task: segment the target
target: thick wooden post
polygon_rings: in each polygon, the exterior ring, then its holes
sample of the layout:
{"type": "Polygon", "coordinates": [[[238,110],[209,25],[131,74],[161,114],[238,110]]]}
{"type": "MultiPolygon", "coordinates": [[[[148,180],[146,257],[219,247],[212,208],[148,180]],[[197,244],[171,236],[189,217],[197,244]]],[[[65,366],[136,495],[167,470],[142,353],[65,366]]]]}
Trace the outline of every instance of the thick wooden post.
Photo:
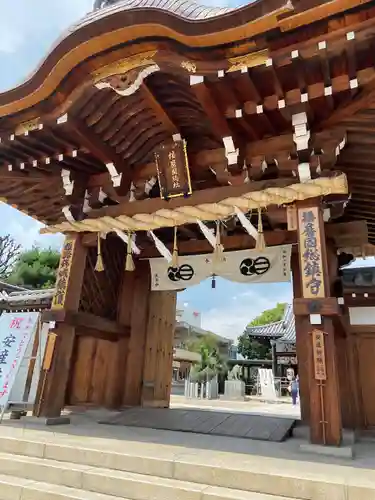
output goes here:
{"type": "MultiPolygon", "coordinates": [[[[304,334],[304,318],[301,316],[295,316],[296,342],[296,351],[298,363],[299,386],[300,392],[301,421],[306,425],[310,420],[310,389],[309,387],[310,375],[308,367],[309,351],[304,334]]],[[[301,278],[299,257],[299,253],[292,253],[292,260],[293,293],[295,299],[301,298],[301,278]]]]}
{"type": "MultiPolygon", "coordinates": [[[[60,416],[61,412],[64,407],[67,388],[70,374],[75,336],[75,327],[62,322],[56,324],[55,332],[57,336],[51,366],[48,372],[42,371],[37,394],[35,413],[39,416],[51,418],[60,416]]],[[[85,268],[87,250],[82,244],[82,239],[80,234],[66,236],[62,251],[59,268],[57,273],[56,290],[51,309],[57,313],[61,312],[62,318],[66,311],[78,311],[85,268]]]]}
{"type": "Polygon", "coordinates": [[[143,379],[142,402],[142,406],[155,407],[169,407],[171,387],[173,363],[173,343],[175,326],[176,304],[177,292],[167,292],[151,292],[148,324],[146,342],[146,349],[143,379]]]}
{"type": "Polygon", "coordinates": [[[302,299],[295,299],[294,304],[295,315],[303,317],[303,325],[300,330],[300,335],[308,347],[308,359],[310,406],[310,437],[312,442],[317,444],[340,445],[342,440],[342,425],[340,393],[333,316],[340,314],[337,298],[330,298],[330,283],[322,209],[318,201],[315,200],[298,206],[299,255],[300,259],[302,299]]]}
{"type": "Polygon", "coordinates": [[[134,272],[134,282],[132,288],[132,297],[130,298],[132,305],[130,317],[130,335],[128,343],[127,356],[125,362],[125,383],[123,397],[123,406],[140,406],[142,398],[143,374],[144,370],[146,338],[148,323],[148,313],[149,309],[151,280],[149,262],[147,261],[139,261],[134,272]]]}

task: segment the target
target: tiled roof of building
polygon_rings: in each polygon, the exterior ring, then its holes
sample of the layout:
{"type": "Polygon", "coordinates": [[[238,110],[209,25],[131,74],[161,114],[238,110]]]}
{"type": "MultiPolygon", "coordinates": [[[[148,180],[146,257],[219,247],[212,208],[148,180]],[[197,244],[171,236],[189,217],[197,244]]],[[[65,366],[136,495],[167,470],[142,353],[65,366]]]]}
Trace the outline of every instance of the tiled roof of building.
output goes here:
{"type": "Polygon", "coordinates": [[[141,8],[146,8],[163,10],[184,18],[198,20],[218,16],[234,10],[233,8],[227,7],[219,7],[205,6],[190,0],[95,0],[94,5],[94,11],[98,11],[99,9],[114,10],[112,11],[119,10],[120,11],[141,8]]]}
{"type": "Polygon", "coordinates": [[[295,319],[292,305],[290,304],[286,306],[283,319],[280,321],[272,323],[266,325],[256,326],[251,326],[246,328],[246,332],[249,336],[256,337],[264,337],[272,339],[276,339],[279,341],[289,343],[295,343],[296,339],[295,324],[295,319]]]}
{"type": "Polygon", "coordinates": [[[20,289],[21,290],[9,293],[5,291],[0,291],[0,309],[5,310],[12,310],[39,309],[45,309],[50,307],[55,290],[51,289],[34,290],[20,289]]]}
{"type": "Polygon", "coordinates": [[[375,284],[375,267],[359,267],[355,268],[347,268],[342,270],[342,280],[343,286],[348,288],[357,287],[373,287],[375,284]]]}

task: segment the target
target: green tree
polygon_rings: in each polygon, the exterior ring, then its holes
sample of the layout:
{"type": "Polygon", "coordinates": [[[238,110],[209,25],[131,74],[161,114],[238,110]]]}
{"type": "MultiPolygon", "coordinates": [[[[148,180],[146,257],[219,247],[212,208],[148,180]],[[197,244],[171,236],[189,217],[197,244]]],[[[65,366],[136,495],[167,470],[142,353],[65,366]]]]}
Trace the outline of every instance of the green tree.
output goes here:
{"type": "Polygon", "coordinates": [[[202,345],[199,352],[201,357],[200,362],[195,364],[192,368],[191,375],[191,380],[203,383],[207,381],[212,380],[215,376],[227,371],[227,366],[225,361],[216,349],[211,350],[206,346],[202,345]]]}
{"type": "Polygon", "coordinates": [[[22,252],[18,257],[14,265],[12,272],[7,281],[11,284],[23,286],[36,289],[50,288],[54,287],[56,279],[56,274],[58,267],[60,258],[60,254],[58,251],[51,249],[41,249],[37,247],[31,248],[33,249],[22,252]]]}
{"type": "Polygon", "coordinates": [[[185,342],[186,349],[192,352],[200,353],[202,348],[206,348],[210,351],[218,350],[218,341],[217,337],[213,334],[209,332],[199,337],[188,338],[185,342]]]}
{"type": "Polygon", "coordinates": [[[268,324],[282,320],[284,315],[286,304],[284,303],[278,303],[274,308],[263,311],[262,313],[251,321],[248,326],[259,326],[268,324]]]}
{"type": "Polygon", "coordinates": [[[274,308],[264,311],[258,316],[251,321],[245,329],[244,333],[238,338],[238,352],[243,355],[247,359],[271,359],[272,357],[270,341],[268,338],[260,339],[255,339],[249,336],[248,327],[261,326],[280,321],[283,319],[286,303],[278,303],[274,308]]]}

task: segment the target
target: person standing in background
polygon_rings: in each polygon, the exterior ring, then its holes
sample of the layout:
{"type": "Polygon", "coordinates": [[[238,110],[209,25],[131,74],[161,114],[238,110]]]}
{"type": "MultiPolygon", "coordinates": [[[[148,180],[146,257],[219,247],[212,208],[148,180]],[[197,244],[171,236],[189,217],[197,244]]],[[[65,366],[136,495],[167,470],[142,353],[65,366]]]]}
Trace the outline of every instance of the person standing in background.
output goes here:
{"type": "Polygon", "coordinates": [[[298,379],[294,377],[293,378],[290,386],[291,390],[292,402],[293,406],[296,406],[299,389],[299,386],[298,379]]]}

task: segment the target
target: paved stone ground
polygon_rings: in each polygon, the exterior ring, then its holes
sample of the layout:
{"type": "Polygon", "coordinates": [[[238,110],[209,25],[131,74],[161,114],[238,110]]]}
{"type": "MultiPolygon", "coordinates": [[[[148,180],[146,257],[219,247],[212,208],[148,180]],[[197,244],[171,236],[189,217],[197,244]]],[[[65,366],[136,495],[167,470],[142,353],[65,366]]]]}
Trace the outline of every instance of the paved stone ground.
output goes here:
{"type": "MultiPolygon", "coordinates": [[[[95,410],[83,413],[75,413],[71,415],[72,421],[71,425],[64,425],[53,427],[47,427],[40,423],[28,418],[17,421],[10,421],[7,414],[0,428],[0,436],[24,437],[31,440],[61,442],[69,444],[79,443],[82,447],[118,450],[138,449],[139,454],[162,456],[187,455],[210,461],[220,457],[228,464],[254,460],[261,464],[263,459],[272,459],[272,464],[286,471],[291,467],[308,473],[312,465],[320,466],[319,470],[323,470],[329,464],[343,465],[358,468],[375,469],[375,441],[358,442],[354,445],[355,453],[355,460],[350,460],[338,457],[330,457],[300,452],[300,444],[307,442],[300,438],[295,438],[279,443],[236,438],[235,437],[217,436],[130,427],[99,425],[97,422],[118,414],[118,412],[108,412],[104,410],[95,410]]],[[[265,467],[271,463],[266,460],[265,467]]]]}
{"type": "Polygon", "coordinates": [[[284,441],[290,435],[296,419],[277,416],[253,414],[240,411],[219,411],[215,409],[186,407],[182,408],[159,409],[155,408],[132,408],[123,411],[118,415],[104,420],[99,423],[120,426],[127,426],[157,429],[214,435],[219,436],[228,436],[248,439],[278,442],[284,441]]]}
{"type": "Polygon", "coordinates": [[[177,395],[171,395],[171,408],[202,409],[229,412],[236,412],[257,415],[263,415],[288,418],[299,420],[300,418],[300,409],[299,405],[293,407],[290,398],[282,398],[273,403],[263,401],[259,398],[252,398],[245,401],[229,401],[222,398],[215,400],[188,399],[177,395]]]}

